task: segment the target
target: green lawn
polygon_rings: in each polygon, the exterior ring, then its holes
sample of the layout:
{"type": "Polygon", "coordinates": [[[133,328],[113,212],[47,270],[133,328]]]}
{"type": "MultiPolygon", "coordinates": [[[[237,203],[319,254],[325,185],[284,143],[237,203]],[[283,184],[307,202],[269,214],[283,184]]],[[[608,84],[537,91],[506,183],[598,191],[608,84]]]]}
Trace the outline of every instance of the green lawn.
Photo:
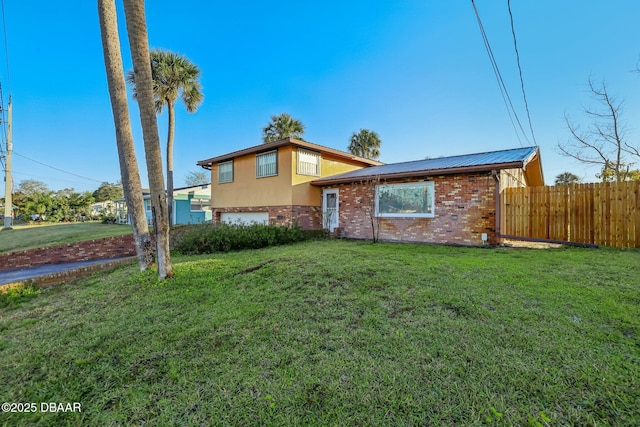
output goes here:
{"type": "Polygon", "coordinates": [[[96,222],[86,222],[82,223],[49,224],[37,225],[16,225],[10,230],[4,230],[0,231],[0,253],[37,248],[81,241],[90,240],[132,233],[131,226],[126,225],[103,224],[96,222]]]}
{"type": "Polygon", "coordinates": [[[110,425],[179,426],[220,425],[247,426],[276,425],[379,426],[472,425],[640,425],[640,250],[566,248],[549,250],[491,249],[383,244],[331,240],[234,253],[193,257],[175,257],[176,279],[159,284],[152,273],[138,273],[134,265],[42,291],[39,295],[19,300],[4,296],[0,310],[0,401],[5,402],[80,402],[82,413],[0,414],[0,423],[8,426],[47,425],[105,426],[110,425]]]}

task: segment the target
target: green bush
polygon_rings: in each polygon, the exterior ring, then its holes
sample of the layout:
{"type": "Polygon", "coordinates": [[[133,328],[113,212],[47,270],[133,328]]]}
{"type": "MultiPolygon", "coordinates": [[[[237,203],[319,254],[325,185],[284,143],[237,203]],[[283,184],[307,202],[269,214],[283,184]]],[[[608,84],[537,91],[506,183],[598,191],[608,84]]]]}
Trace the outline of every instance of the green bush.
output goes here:
{"type": "Polygon", "coordinates": [[[0,308],[4,308],[8,307],[17,306],[24,302],[36,297],[36,296],[40,294],[40,289],[34,284],[26,283],[28,284],[10,285],[0,289],[0,308]]]}
{"type": "Polygon", "coordinates": [[[271,246],[293,243],[326,236],[326,233],[319,233],[315,230],[304,230],[297,225],[289,226],[265,225],[253,224],[249,225],[241,224],[203,224],[184,226],[177,230],[173,240],[173,250],[185,254],[198,254],[218,252],[226,252],[247,249],[256,249],[271,246]]]}

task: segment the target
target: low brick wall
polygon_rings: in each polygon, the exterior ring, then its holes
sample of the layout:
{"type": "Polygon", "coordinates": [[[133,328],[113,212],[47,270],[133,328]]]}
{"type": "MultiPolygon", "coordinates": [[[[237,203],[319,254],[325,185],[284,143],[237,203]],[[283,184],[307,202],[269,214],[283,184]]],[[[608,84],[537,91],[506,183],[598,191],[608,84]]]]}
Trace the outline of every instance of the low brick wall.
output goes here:
{"type": "Polygon", "coordinates": [[[70,262],[86,261],[102,259],[127,257],[136,255],[133,235],[119,236],[54,246],[22,251],[13,252],[5,254],[0,254],[0,271],[32,267],[49,264],[56,264],[70,262]]]}

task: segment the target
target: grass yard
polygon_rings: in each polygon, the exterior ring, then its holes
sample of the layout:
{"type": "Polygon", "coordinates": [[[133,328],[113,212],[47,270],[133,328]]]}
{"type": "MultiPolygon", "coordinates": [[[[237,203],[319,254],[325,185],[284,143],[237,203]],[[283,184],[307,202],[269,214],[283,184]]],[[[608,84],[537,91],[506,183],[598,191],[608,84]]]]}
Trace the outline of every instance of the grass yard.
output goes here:
{"type": "Polygon", "coordinates": [[[103,224],[96,222],[84,222],[82,223],[48,224],[38,225],[14,225],[12,230],[0,230],[0,253],[16,251],[76,242],[115,236],[132,233],[131,226],[126,225],[103,224]]]}
{"type": "Polygon", "coordinates": [[[5,402],[81,402],[82,413],[0,413],[0,424],[11,426],[99,426],[114,425],[181,426],[337,425],[344,426],[532,425],[640,426],[640,251],[603,249],[509,250],[370,243],[333,240],[216,255],[175,258],[176,279],[159,284],[152,273],[140,273],[132,266],[44,290],[36,296],[0,299],[0,401],[5,402]]]}

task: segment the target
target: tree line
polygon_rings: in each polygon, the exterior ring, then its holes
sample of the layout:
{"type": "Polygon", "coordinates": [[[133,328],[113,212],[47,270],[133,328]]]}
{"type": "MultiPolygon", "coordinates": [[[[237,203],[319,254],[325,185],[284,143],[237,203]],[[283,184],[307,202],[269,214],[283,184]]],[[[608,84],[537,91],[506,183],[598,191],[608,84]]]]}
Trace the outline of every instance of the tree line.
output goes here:
{"type": "Polygon", "coordinates": [[[110,201],[122,197],[123,193],[121,183],[104,182],[94,191],[77,192],[72,188],[54,191],[49,189],[45,183],[32,179],[20,181],[13,195],[13,212],[16,219],[53,222],[68,222],[94,220],[99,219],[102,213],[91,208],[96,202],[110,201]]]}

